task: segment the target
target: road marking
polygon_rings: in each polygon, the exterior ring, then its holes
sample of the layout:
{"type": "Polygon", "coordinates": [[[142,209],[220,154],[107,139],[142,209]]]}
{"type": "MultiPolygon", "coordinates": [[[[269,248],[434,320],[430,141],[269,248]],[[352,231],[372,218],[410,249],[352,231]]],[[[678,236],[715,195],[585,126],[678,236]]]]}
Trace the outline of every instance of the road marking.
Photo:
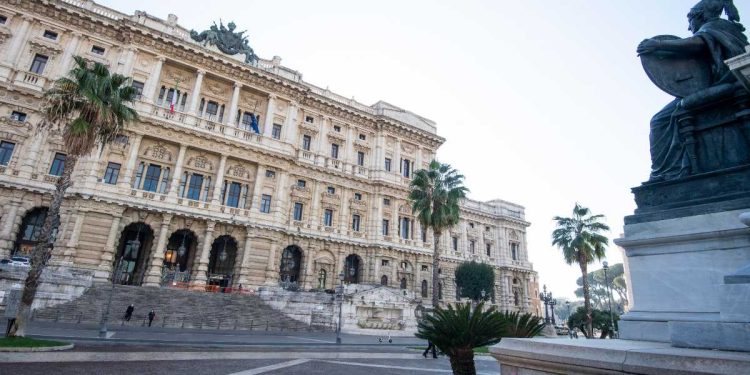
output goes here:
{"type": "Polygon", "coordinates": [[[301,340],[305,340],[317,342],[329,343],[333,343],[336,341],[324,340],[308,338],[293,336],[284,336],[284,337],[301,340]]]}
{"type": "Polygon", "coordinates": [[[371,364],[351,362],[339,361],[321,360],[318,362],[322,362],[334,364],[338,364],[352,366],[370,367],[379,368],[384,368],[401,370],[420,371],[424,371],[436,373],[438,372],[443,373],[452,373],[452,370],[431,369],[427,368],[408,367],[400,366],[383,365],[375,364],[371,364]]]}
{"type": "Polygon", "coordinates": [[[266,366],[248,370],[234,373],[228,375],[252,375],[261,374],[280,369],[294,366],[302,364],[311,361],[308,359],[299,359],[272,365],[266,366]]]}
{"type": "Polygon", "coordinates": [[[61,362],[117,362],[140,361],[189,360],[232,360],[255,359],[279,359],[283,360],[296,359],[337,359],[341,360],[364,359],[422,359],[421,355],[408,353],[360,352],[339,352],[335,351],[321,352],[243,352],[205,351],[203,352],[36,352],[14,353],[0,352],[0,363],[61,362]]]}

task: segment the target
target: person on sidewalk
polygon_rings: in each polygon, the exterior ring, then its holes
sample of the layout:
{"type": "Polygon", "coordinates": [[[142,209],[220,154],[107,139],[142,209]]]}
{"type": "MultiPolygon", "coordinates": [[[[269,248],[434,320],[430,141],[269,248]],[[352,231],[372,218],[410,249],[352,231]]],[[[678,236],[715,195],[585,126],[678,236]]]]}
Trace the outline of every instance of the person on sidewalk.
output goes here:
{"type": "Polygon", "coordinates": [[[124,320],[129,322],[131,320],[133,312],[134,312],[134,306],[135,305],[131,304],[127,307],[124,317],[124,320]]]}
{"type": "Polygon", "coordinates": [[[151,327],[152,323],[155,318],[156,314],[152,308],[148,314],[148,318],[149,322],[148,321],[148,326],[151,327]]]}
{"type": "Polygon", "coordinates": [[[429,351],[432,350],[432,357],[436,359],[437,358],[436,347],[432,342],[428,341],[428,345],[427,349],[423,352],[423,357],[426,358],[429,351]]]}

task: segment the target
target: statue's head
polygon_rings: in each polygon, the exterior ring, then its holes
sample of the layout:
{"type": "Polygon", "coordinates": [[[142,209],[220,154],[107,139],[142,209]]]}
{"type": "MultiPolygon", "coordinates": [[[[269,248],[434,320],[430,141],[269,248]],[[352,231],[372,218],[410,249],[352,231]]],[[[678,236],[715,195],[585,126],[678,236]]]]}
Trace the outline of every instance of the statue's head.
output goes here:
{"type": "Polygon", "coordinates": [[[702,0],[693,7],[687,15],[689,23],[689,30],[695,34],[705,23],[720,17],[723,12],[726,12],[728,19],[733,22],[739,22],[740,18],[737,8],[733,5],[733,0],[702,0]]]}
{"type": "Polygon", "coordinates": [[[229,22],[227,26],[228,27],[230,31],[232,31],[236,28],[236,24],[233,22],[229,22]]]}

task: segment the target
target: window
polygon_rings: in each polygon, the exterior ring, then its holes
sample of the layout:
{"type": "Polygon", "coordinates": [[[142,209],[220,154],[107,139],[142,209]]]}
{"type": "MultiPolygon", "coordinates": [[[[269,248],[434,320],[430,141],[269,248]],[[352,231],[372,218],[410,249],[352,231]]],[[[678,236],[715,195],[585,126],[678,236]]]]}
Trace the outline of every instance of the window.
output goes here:
{"type": "Polygon", "coordinates": [[[63,172],[65,164],[66,159],[66,155],[61,153],[56,153],[52,162],[51,168],[50,169],[49,174],[55,176],[61,176],[63,172]]]}
{"type": "Polygon", "coordinates": [[[512,242],[511,245],[511,252],[512,260],[518,260],[518,243],[512,242]]]}
{"type": "Polygon", "coordinates": [[[327,193],[330,194],[335,194],[336,190],[334,187],[330,186],[328,186],[327,189],[327,193]]]}
{"type": "Polygon", "coordinates": [[[304,135],[303,137],[302,146],[303,150],[308,151],[310,151],[311,145],[311,137],[308,135],[304,135]]]}
{"type": "Polygon", "coordinates": [[[336,125],[334,126],[333,127],[334,131],[337,132],[341,132],[341,127],[337,125],[336,125]]]}
{"type": "Polygon", "coordinates": [[[207,104],[206,109],[206,113],[210,115],[214,116],[218,114],[218,103],[213,101],[209,101],[207,104]]]}
{"type": "Polygon", "coordinates": [[[402,162],[402,173],[404,177],[410,177],[411,171],[411,161],[407,159],[403,159],[402,162]]]}
{"type": "Polygon", "coordinates": [[[423,298],[427,298],[428,296],[428,282],[425,280],[424,279],[421,283],[421,297],[423,298]]]}
{"type": "Polygon", "coordinates": [[[310,123],[314,123],[314,117],[310,116],[306,116],[305,118],[305,122],[310,123]]]}
{"type": "Polygon", "coordinates": [[[486,254],[487,256],[491,256],[491,244],[486,244],[486,254]]]}
{"type": "Polygon", "coordinates": [[[203,176],[199,174],[191,174],[190,181],[188,186],[187,195],[187,199],[195,200],[199,200],[200,198],[201,189],[203,184],[203,176]]]}
{"type": "Polygon", "coordinates": [[[360,193],[355,193],[354,196],[354,200],[359,201],[363,200],[362,199],[362,194],[360,193]]]}
{"type": "Polygon", "coordinates": [[[37,74],[43,74],[43,72],[48,60],[48,57],[44,55],[38,54],[36,54],[33,60],[32,64],[30,68],[30,72],[37,74]]]}
{"type": "Polygon", "coordinates": [[[458,251],[458,237],[453,236],[451,240],[452,240],[452,248],[454,251],[458,251]]]}
{"type": "Polygon", "coordinates": [[[272,138],[276,139],[280,139],[281,138],[281,134],[282,126],[278,124],[273,124],[272,131],[272,138]]]}
{"type": "Polygon", "coordinates": [[[469,249],[472,254],[475,252],[475,240],[470,240],[469,243],[469,249]]]}
{"type": "Polygon", "coordinates": [[[27,114],[22,112],[16,111],[12,111],[10,118],[13,120],[17,121],[22,122],[26,121],[27,115],[27,114]]]}
{"type": "Polygon", "coordinates": [[[135,178],[132,185],[133,188],[136,189],[140,188],[144,170],[145,166],[146,165],[143,162],[139,163],[138,168],[137,167],[135,178]]]}
{"type": "Polygon", "coordinates": [[[226,206],[235,207],[240,207],[240,198],[242,191],[242,184],[235,182],[231,182],[228,186],[228,192],[226,202],[226,206]]]}
{"type": "Polygon", "coordinates": [[[293,218],[297,221],[301,221],[303,217],[303,205],[304,204],[296,202],[294,206],[293,218]]]}
{"type": "Polygon", "coordinates": [[[390,172],[391,170],[391,159],[389,158],[385,158],[385,162],[384,167],[386,171],[390,172]]]}
{"type": "Polygon", "coordinates": [[[0,24],[5,24],[7,21],[7,17],[5,16],[0,15],[0,24]]]}
{"type": "Polygon", "coordinates": [[[306,185],[306,181],[301,179],[298,179],[297,182],[297,187],[304,188],[306,185]]]}
{"type": "Polygon", "coordinates": [[[488,226],[486,226],[485,229],[486,232],[490,232],[491,230],[492,229],[488,226]]]}
{"type": "Polygon", "coordinates": [[[260,212],[264,213],[268,213],[270,212],[271,200],[271,195],[262,194],[261,199],[260,212]]]}
{"type": "Polygon", "coordinates": [[[10,142],[2,141],[0,144],[0,165],[7,166],[12,156],[14,150],[15,144],[10,142]]]}
{"type": "Polygon", "coordinates": [[[382,222],[382,235],[384,236],[388,236],[389,234],[389,220],[385,219],[383,219],[382,222]]]}
{"type": "Polygon", "coordinates": [[[382,259],[381,262],[381,266],[389,266],[389,260],[387,259],[382,259]]]}
{"type": "Polygon", "coordinates": [[[407,282],[406,278],[402,278],[400,282],[400,289],[406,289],[407,287],[407,282]]]}
{"type": "Polygon", "coordinates": [[[58,36],[58,33],[53,31],[47,30],[45,30],[43,34],[43,37],[51,40],[57,40],[58,36]]]}
{"type": "Polygon", "coordinates": [[[421,233],[422,239],[422,240],[425,244],[427,241],[427,233],[426,229],[423,228],[421,233]]]}
{"type": "Polygon", "coordinates": [[[387,286],[388,284],[388,277],[385,275],[384,274],[381,278],[381,285],[383,286],[387,286]]]}
{"type": "Polygon", "coordinates": [[[161,167],[158,165],[150,164],[147,169],[146,174],[143,185],[143,190],[152,192],[156,192],[157,190],[160,174],[161,176],[161,167]]]}
{"type": "Polygon", "coordinates": [[[93,45],[91,51],[92,53],[100,55],[104,55],[105,49],[105,48],[99,46],[93,45]]]}
{"type": "Polygon", "coordinates": [[[169,186],[170,180],[170,169],[171,168],[167,167],[163,169],[161,182],[159,185],[158,193],[165,194],[167,191],[167,187],[169,186]]]}
{"type": "Polygon", "coordinates": [[[361,221],[360,215],[353,215],[352,222],[352,230],[356,232],[359,232],[360,230],[360,219],[361,221]]]}
{"type": "Polygon", "coordinates": [[[326,209],[324,212],[324,224],[326,227],[330,227],[332,226],[333,212],[331,209],[326,209]]]}
{"type": "Polygon", "coordinates": [[[140,99],[141,98],[144,87],[144,83],[139,81],[132,81],[131,86],[132,87],[136,90],[136,99],[140,99]]]}
{"type": "Polygon", "coordinates": [[[421,271],[425,271],[425,272],[429,270],[429,266],[425,265],[421,265],[421,271]]]}
{"type": "Polygon", "coordinates": [[[366,135],[364,134],[359,134],[359,139],[362,140],[366,140],[366,135]]]}
{"type": "Polygon", "coordinates": [[[211,198],[212,194],[211,187],[211,178],[210,176],[205,179],[203,194],[202,200],[207,203],[211,198]]]}
{"type": "Polygon", "coordinates": [[[265,175],[265,177],[270,178],[275,178],[275,171],[270,170],[266,170],[265,175]]]}
{"type": "Polygon", "coordinates": [[[408,218],[402,218],[401,221],[401,237],[404,239],[410,239],[411,227],[411,220],[408,218]]]}
{"type": "Polygon", "coordinates": [[[117,182],[121,165],[118,163],[109,162],[105,171],[104,183],[115,185],[117,182]]]}
{"type": "Polygon", "coordinates": [[[331,157],[334,159],[338,159],[339,149],[339,145],[337,144],[331,144],[331,157]]]}
{"type": "Polygon", "coordinates": [[[390,202],[391,203],[389,198],[384,198],[383,201],[383,205],[386,206],[390,206],[390,202]]]}
{"type": "Polygon", "coordinates": [[[365,156],[364,152],[359,151],[357,154],[357,162],[358,166],[364,166],[365,160],[365,156]]]}
{"type": "Polygon", "coordinates": [[[473,229],[475,227],[474,223],[470,222],[469,223],[469,227],[473,229]]]}

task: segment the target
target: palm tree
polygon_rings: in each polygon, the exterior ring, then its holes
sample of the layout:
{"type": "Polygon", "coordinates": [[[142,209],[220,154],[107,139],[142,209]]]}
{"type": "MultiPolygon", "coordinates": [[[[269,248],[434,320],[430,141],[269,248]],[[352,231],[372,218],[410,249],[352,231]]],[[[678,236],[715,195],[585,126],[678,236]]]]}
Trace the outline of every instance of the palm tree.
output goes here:
{"type": "Polygon", "coordinates": [[[533,337],[539,335],[545,326],[543,319],[530,313],[510,312],[506,311],[500,314],[503,320],[507,322],[506,326],[501,335],[503,337],[513,337],[522,338],[533,337]]]}
{"type": "Polygon", "coordinates": [[[452,369],[454,374],[469,375],[476,374],[474,363],[474,348],[492,345],[500,341],[508,323],[506,319],[492,307],[483,312],[484,302],[481,302],[473,309],[471,303],[450,305],[445,309],[436,306],[432,313],[425,315],[424,319],[418,323],[418,330],[416,337],[428,340],[449,357],[452,369]]]}
{"type": "Polygon", "coordinates": [[[11,331],[11,336],[24,336],[26,324],[30,316],[40,277],[51,255],[54,239],[51,235],[59,226],[59,214],[65,191],[74,184],[70,177],[79,158],[92,153],[96,149],[109,143],[123,130],[126,124],[137,119],[137,112],[127,105],[136,98],[137,92],[130,84],[130,78],[117,74],[111,74],[105,65],[98,63],[91,65],[80,56],[74,56],[75,65],[67,77],[59,78],[50,90],[45,93],[45,104],[42,109],[43,119],[39,126],[41,130],[57,130],[61,132],[65,149],[67,153],[62,174],[57,181],[50,206],[39,237],[39,241],[31,253],[31,267],[26,278],[17,317],[11,331]]]}
{"type": "Polygon", "coordinates": [[[434,236],[433,268],[432,273],[432,307],[437,307],[439,303],[439,262],[440,258],[439,243],[442,232],[459,222],[459,201],[466,196],[468,189],[463,186],[464,177],[449,165],[433,160],[429,165],[428,169],[422,169],[415,172],[414,177],[410,185],[409,199],[412,205],[412,213],[416,214],[423,229],[432,228],[434,236]]]}
{"type": "Polygon", "coordinates": [[[565,261],[570,265],[574,263],[578,264],[582,273],[584,302],[585,306],[588,331],[586,338],[590,338],[592,330],[592,313],[589,279],[587,275],[587,266],[595,260],[601,260],[605,255],[605,247],[608,243],[608,238],[599,233],[610,230],[608,226],[600,221],[605,216],[601,215],[592,215],[589,209],[576,203],[572,217],[562,217],[556,216],[552,219],[557,222],[557,227],[552,234],[552,244],[562,249],[565,261]]]}

